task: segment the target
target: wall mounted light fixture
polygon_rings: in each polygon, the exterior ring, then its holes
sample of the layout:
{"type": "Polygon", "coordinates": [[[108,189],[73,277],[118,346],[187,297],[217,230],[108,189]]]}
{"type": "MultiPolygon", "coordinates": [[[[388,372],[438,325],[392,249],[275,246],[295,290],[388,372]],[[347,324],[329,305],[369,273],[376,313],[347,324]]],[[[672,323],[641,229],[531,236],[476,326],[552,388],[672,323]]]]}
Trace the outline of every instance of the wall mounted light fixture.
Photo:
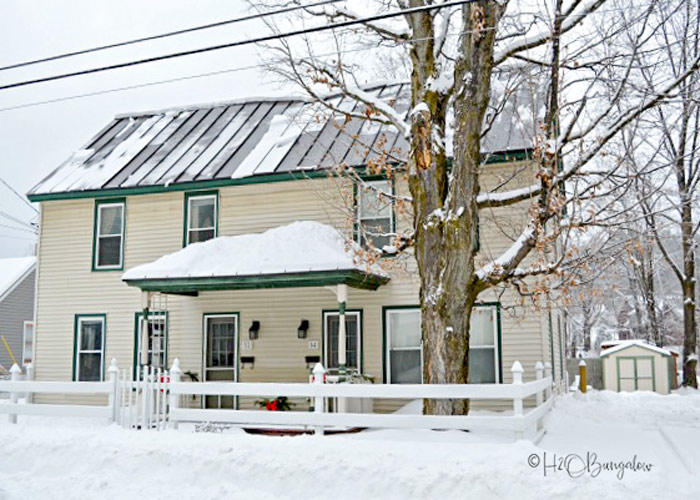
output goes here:
{"type": "Polygon", "coordinates": [[[307,335],[310,325],[309,326],[309,321],[305,319],[302,319],[297,331],[297,334],[299,339],[303,339],[307,337],[307,335]]]}
{"type": "Polygon", "coordinates": [[[259,338],[260,322],[256,320],[254,320],[251,325],[249,329],[249,339],[251,340],[255,340],[259,338]]]}

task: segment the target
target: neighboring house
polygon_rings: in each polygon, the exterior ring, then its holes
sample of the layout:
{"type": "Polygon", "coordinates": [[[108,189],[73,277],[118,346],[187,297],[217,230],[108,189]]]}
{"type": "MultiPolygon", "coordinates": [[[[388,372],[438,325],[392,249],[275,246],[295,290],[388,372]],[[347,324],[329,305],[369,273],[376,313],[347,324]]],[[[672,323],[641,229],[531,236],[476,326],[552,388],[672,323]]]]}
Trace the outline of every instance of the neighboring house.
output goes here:
{"type": "MultiPolygon", "coordinates": [[[[339,163],[364,169],[392,155],[405,157],[409,145],[388,126],[323,114],[326,108],[299,98],[242,101],[119,116],[29,193],[30,200],[41,203],[36,358],[37,380],[102,380],[111,357],[123,368],[145,363],[166,367],[179,357],[182,368],[203,380],[274,381],[308,381],[309,369],[317,359],[332,371],[338,369],[341,301],[346,305],[347,367],[373,377],[376,383],[421,383],[421,358],[419,292],[414,258],[381,257],[378,268],[354,264],[326,231],[330,226],[362,244],[369,237],[380,247],[391,244],[391,238],[376,234],[410,227],[413,219],[377,192],[407,193],[406,181],[400,174],[389,180],[365,170],[363,175],[378,191],[361,188],[345,177],[332,174],[339,163]],[[356,224],[347,214],[357,214],[356,224]]],[[[536,361],[551,361],[556,384],[560,384],[564,365],[562,318],[554,311],[529,307],[513,291],[484,292],[474,313],[471,339],[470,368],[472,382],[496,383],[509,381],[512,362],[520,359],[531,379],[536,361]]],[[[519,187],[535,179],[522,144],[511,132],[495,126],[486,143],[492,153],[484,165],[483,182],[488,186],[519,187]]],[[[480,249],[485,259],[508,248],[525,209],[510,207],[486,212],[480,221],[480,249]]],[[[392,84],[367,89],[407,114],[407,84],[392,84]]],[[[328,101],[347,110],[363,111],[363,106],[337,96],[328,101]]],[[[207,406],[232,406],[233,401],[211,397],[207,406]]]]}
{"type": "Polygon", "coordinates": [[[0,338],[0,374],[6,373],[15,362],[21,365],[32,362],[33,354],[34,326],[34,302],[36,271],[36,257],[31,257],[0,259],[0,338]]]}

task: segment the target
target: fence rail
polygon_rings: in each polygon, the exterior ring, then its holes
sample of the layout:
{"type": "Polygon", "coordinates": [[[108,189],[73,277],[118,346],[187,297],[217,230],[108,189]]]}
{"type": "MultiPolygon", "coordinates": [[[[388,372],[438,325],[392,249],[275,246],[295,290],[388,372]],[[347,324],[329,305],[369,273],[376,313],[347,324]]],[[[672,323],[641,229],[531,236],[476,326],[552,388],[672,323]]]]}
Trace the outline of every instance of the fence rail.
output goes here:
{"type": "Polygon", "coordinates": [[[542,431],[541,420],[553,403],[551,365],[538,362],[535,366],[535,381],[523,382],[523,366],[516,360],[511,369],[513,380],[512,384],[410,384],[406,385],[326,383],[325,369],[319,364],[315,366],[311,383],[274,383],[182,382],[179,361],[175,360],[170,371],[144,366],[133,378],[131,370],[119,370],[114,359],[108,368],[108,382],[33,382],[30,367],[26,381],[19,380],[20,369],[15,365],[11,371],[12,381],[0,381],[0,392],[10,392],[10,404],[0,405],[0,414],[8,414],[11,422],[16,423],[18,415],[45,415],[105,418],[127,428],[154,429],[176,428],[180,422],[212,422],[245,425],[273,425],[310,427],[320,436],[327,427],[368,428],[409,428],[513,431],[516,437],[535,439],[542,431]],[[457,399],[512,400],[512,412],[497,415],[439,416],[428,415],[327,412],[326,401],[333,398],[338,401],[353,399],[457,399]],[[271,411],[189,408],[181,407],[180,400],[187,396],[214,396],[295,397],[310,398],[314,411],[271,411]],[[31,404],[33,393],[74,395],[85,394],[107,394],[109,402],[106,406],[42,404],[31,404]],[[535,407],[524,411],[523,400],[535,396],[535,407]],[[19,403],[18,396],[25,393],[27,403],[19,403]]]}

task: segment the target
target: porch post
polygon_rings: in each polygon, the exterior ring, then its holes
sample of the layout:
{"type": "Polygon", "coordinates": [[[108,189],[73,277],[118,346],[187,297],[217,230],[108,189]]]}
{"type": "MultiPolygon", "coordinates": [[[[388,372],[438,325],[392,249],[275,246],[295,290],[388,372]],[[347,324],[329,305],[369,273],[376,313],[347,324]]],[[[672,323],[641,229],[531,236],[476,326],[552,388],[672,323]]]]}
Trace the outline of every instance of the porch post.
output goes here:
{"type": "Polygon", "coordinates": [[[142,292],[142,309],[141,330],[141,334],[139,340],[139,357],[137,365],[139,366],[143,366],[147,364],[148,356],[148,341],[149,337],[148,332],[148,324],[149,308],[151,296],[151,292],[142,292]]]}
{"type": "Polygon", "coordinates": [[[347,285],[343,284],[337,284],[337,292],[339,315],[338,351],[339,375],[339,380],[341,381],[345,380],[346,374],[347,357],[346,352],[346,330],[345,317],[347,297],[347,285]]]}

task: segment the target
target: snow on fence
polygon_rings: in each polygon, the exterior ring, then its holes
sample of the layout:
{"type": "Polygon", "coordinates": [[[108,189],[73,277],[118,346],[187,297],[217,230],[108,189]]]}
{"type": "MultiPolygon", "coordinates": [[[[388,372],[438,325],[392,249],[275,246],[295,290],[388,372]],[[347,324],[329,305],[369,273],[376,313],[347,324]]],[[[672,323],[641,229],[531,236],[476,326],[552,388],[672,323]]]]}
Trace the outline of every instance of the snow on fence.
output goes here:
{"type": "Polygon", "coordinates": [[[511,369],[513,382],[509,384],[374,384],[326,383],[325,369],[319,363],[315,366],[311,383],[243,383],[221,382],[180,382],[181,371],[176,358],[170,371],[148,367],[137,370],[135,378],[126,369],[120,373],[115,360],[109,365],[107,382],[50,382],[20,381],[20,369],[15,365],[12,370],[12,380],[0,382],[0,390],[11,394],[10,404],[0,405],[0,413],[8,414],[12,423],[17,423],[17,415],[46,415],[106,418],[127,428],[161,430],[169,426],[176,429],[180,422],[210,422],[260,426],[265,425],[298,426],[312,428],[317,435],[323,435],[325,429],[331,427],[362,428],[409,428],[511,431],[519,438],[536,439],[541,432],[541,420],[553,403],[551,365],[538,362],[535,367],[536,381],[523,382],[523,366],[516,360],[511,369]],[[326,411],[326,398],[399,399],[457,399],[512,400],[513,413],[459,416],[359,413],[332,413],[326,411]],[[275,411],[185,408],[180,406],[180,398],[191,396],[211,396],[304,397],[313,400],[313,411],[275,411]],[[32,393],[66,394],[108,394],[108,406],[31,404],[32,393]],[[535,396],[535,407],[524,411],[523,400],[535,396]],[[25,403],[19,403],[19,394],[25,394],[25,403]]]}

